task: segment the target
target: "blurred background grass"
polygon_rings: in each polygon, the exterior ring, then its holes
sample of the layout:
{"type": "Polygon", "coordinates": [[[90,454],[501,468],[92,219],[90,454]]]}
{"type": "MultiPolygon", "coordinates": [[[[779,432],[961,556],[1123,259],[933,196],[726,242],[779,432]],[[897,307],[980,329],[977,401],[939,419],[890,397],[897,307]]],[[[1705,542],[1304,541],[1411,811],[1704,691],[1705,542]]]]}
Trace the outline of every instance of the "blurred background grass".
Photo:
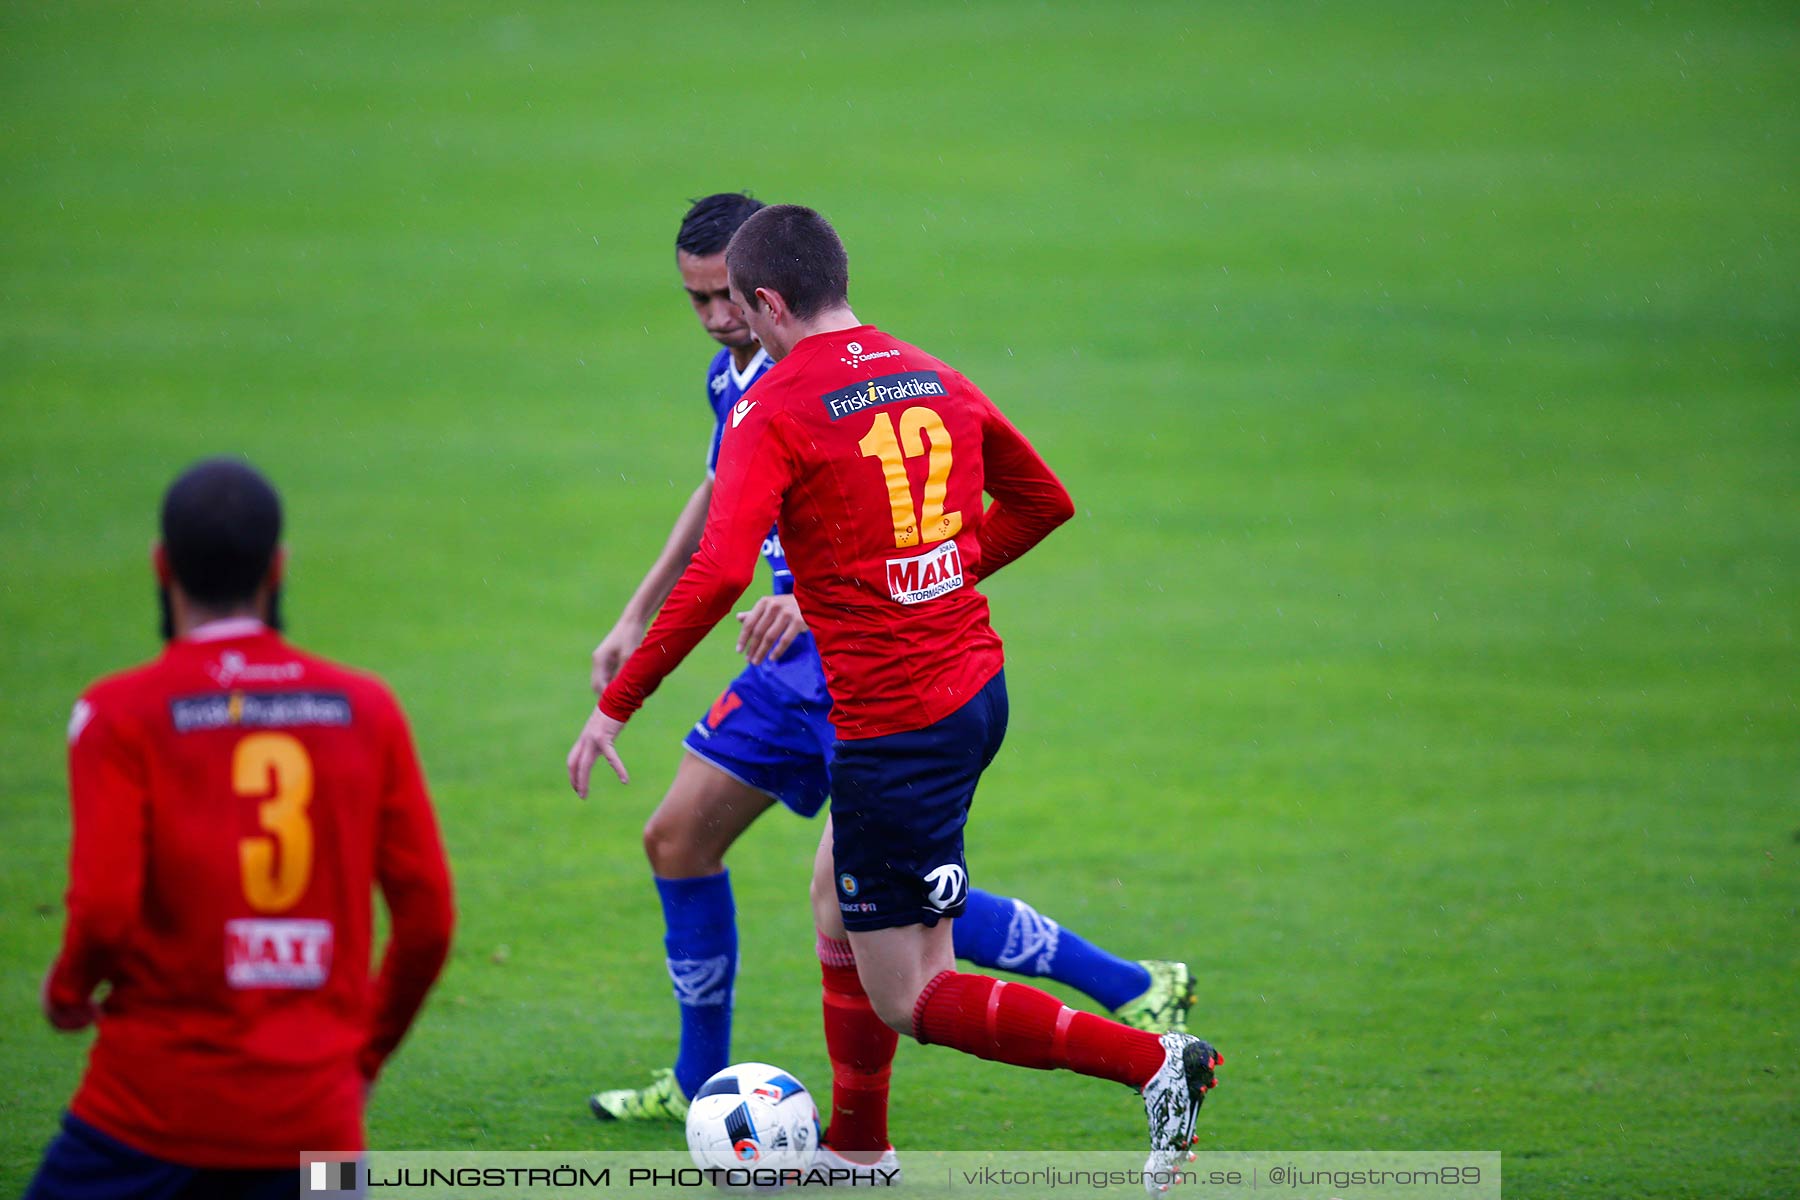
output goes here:
{"type": "MultiPolygon", "coordinates": [[[[669,1061],[674,1024],[637,830],[673,770],[678,735],[733,669],[729,642],[715,638],[636,721],[624,747],[637,782],[583,805],[566,793],[560,761],[585,707],[586,661],[701,471],[705,340],[685,310],[669,248],[687,198],[734,187],[822,208],[849,244],[857,312],[966,369],[1030,434],[1077,495],[1079,519],[989,589],[1012,653],[1013,729],[970,831],[974,876],[1133,956],[1187,955],[1207,980],[1197,1024],[1230,1058],[1202,1145],[1238,1149],[1499,1148],[1514,1195],[1778,1196],[1795,1192],[1800,724],[1794,701],[1800,550],[1796,21],[1785,4],[1244,5],[914,4],[861,12],[811,5],[263,5],[7,5],[0,9],[0,526],[0,924],[0,1191],[21,1188],[80,1072],[79,1042],[53,1036],[35,1013],[36,984],[56,945],[67,834],[60,737],[68,703],[89,678],[155,652],[147,548],[160,489],[192,458],[237,451],[269,470],[289,503],[291,631],[307,646],[382,671],[412,712],[460,878],[462,939],[439,993],[375,1099],[370,1135],[389,1148],[662,1148],[675,1132],[597,1127],[582,1100],[669,1061]]],[[[1142,1118],[1116,1089],[1065,1076],[1051,1081],[903,1046],[894,1133],[902,1148],[1133,1146],[1142,1118]]],[[[745,943],[737,1049],[827,1087],[802,878],[817,828],[771,817],[734,856],[745,943]]]]}

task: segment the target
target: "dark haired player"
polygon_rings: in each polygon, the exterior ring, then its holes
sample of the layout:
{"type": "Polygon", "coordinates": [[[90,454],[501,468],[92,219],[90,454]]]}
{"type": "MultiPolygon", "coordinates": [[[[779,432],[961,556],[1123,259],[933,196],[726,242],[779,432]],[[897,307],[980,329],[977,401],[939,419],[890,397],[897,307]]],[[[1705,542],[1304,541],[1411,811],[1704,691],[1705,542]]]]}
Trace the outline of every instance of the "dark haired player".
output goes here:
{"type": "MultiPolygon", "coordinates": [[[[1142,1090],[1151,1142],[1147,1187],[1191,1144],[1195,1118],[1221,1058],[1205,1041],[1179,1033],[1157,1035],[1071,1009],[1035,987],[955,971],[952,926],[968,905],[963,829],[979,776],[998,751],[1008,717],[1001,646],[976,583],[1025,553],[1074,511],[1066,491],[1026,440],[970,382],[940,361],[858,320],[847,304],[848,262],[834,229],[812,209],[777,205],[752,215],[733,237],[726,254],[731,298],[777,365],[735,410],[721,447],[716,488],[698,551],[639,648],[609,685],[568,756],[571,784],[585,796],[596,757],[627,778],[614,743],[626,720],[742,594],[770,522],[778,522],[801,608],[818,642],[834,699],[833,811],[814,878],[827,1007],[869,1013],[892,1030],[997,1061],[1038,1068],[1064,1067],[1142,1090]]],[[[827,1022],[830,1058],[858,1066],[883,1110],[878,1121],[861,1105],[848,1131],[835,1113],[825,1143],[831,1152],[887,1153],[884,1083],[895,1040],[869,1020],[835,1029],[827,1022]]]]}
{"type": "Polygon", "coordinates": [[[451,886],[439,834],[402,710],[380,680],[294,649],[271,626],[283,565],[280,500],[265,478],[243,462],[216,458],[191,467],[166,492],[154,559],[170,641],[155,661],[94,683],[77,702],[68,729],[73,831],[66,937],[42,990],[45,1015],[61,1031],[99,1025],[87,1071],[26,1195],[34,1200],[144,1196],[291,1197],[301,1190],[300,1150],[361,1151],[367,1090],[408,1029],[446,957],[453,920],[451,886]],[[370,979],[372,887],[379,884],[392,920],[379,975],[370,979]]]}
{"type": "MultiPolygon", "coordinates": [[[[773,590],[744,614],[739,646],[749,663],[687,734],[675,779],[644,829],[644,844],[664,911],[666,959],[682,1023],[675,1067],[659,1071],[647,1087],[603,1091],[589,1098],[591,1110],[602,1119],[682,1119],[698,1086],[729,1062],[738,945],[726,852],[754,821],[778,801],[805,818],[816,814],[827,797],[834,739],[829,720],[832,703],[816,648],[799,612],[778,532],[770,528],[759,549],[772,574],[773,590]]],[[[594,654],[592,683],[598,695],[644,637],[645,629],[700,543],[721,439],[758,379],[773,365],[727,293],[724,250],[732,234],[763,204],[744,194],[722,192],[692,203],[676,238],[676,264],[696,316],[721,347],[707,367],[707,396],[715,418],[705,475],[680,513],[657,559],[594,654]]],[[[1195,991],[1185,963],[1125,960],[1098,948],[1021,901],[974,889],[956,929],[956,954],[984,966],[1053,978],[1082,990],[1126,1022],[1157,1031],[1182,1028],[1195,991]]]]}

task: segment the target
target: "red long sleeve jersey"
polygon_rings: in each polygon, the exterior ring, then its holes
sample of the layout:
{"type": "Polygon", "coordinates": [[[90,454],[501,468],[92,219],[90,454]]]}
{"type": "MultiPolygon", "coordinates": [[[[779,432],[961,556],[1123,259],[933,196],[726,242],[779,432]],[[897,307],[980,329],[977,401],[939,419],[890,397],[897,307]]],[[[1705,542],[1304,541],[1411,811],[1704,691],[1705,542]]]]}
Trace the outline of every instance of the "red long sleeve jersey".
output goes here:
{"type": "Polygon", "coordinates": [[[379,680],[300,652],[253,622],[230,622],[238,636],[177,640],[157,660],[90,687],[71,717],[69,754],[74,827],[66,935],[49,983],[54,1003],[74,1007],[109,982],[88,1069],[70,1107],[76,1115],[134,1147],[163,1159],[201,1167],[292,1167],[299,1149],[362,1149],[362,1086],[399,1042],[442,966],[452,926],[451,883],[435,820],[402,711],[379,680]],[[391,913],[391,939],[377,979],[370,979],[372,887],[378,882],[391,913]]]}
{"type": "Polygon", "coordinates": [[[918,349],[866,325],[805,338],[733,408],[725,430],[712,499],[700,547],[641,645],[601,697],[600,709],[615,719],[626,720],[718,621],[752,580],[763,538],[774,521],[795,580],[795,595],[819,648],[835,705],[832,718],[840,738],[857,739],[922,728],[956,711],[1003,666],[1002,643],[990,625],[987,601],[973,584],[1024,553],[1074,512],[1068,494],[1033,448],[984,395],[956,371],[918,349]],[[995,502],[983,510],[984,490],[995,502]]]}

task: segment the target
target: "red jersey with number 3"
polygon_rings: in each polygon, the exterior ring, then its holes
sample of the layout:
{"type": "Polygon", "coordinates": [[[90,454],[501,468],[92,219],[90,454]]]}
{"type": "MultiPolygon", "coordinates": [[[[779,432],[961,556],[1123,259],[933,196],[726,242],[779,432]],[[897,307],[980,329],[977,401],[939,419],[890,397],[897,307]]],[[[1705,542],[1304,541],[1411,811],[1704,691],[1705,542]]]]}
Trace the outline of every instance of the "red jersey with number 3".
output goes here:
{"type": "Polygon", "coordinates": [[[957,710],[1002,668],[1002,647],[976,583],[1027,550],[1073,512],[1068,494],[1028,442],[974,385],[940,360],[866,325],[805,338],[733,408],[726,423],[711,506],[701,546],[640,647],[603,695],[599,707],[613,719],[626,719],[731,606],[753,577],[758,554],[771,520],[777,522],[803,615],[819,646],[835,705],[831,716],[840,738],[857,739],[922,728],[957,710]]]}
{"type": "Polygon", "coordinates": [[[402,711],[379,680],[300,652],[253,621],[204,626],[199,638],[176,640],[152,663],[99,682],[77,703],[68,734],[74,831],[66,936],[49,984],[54,1003],[73,1008],[109,982],[88,1069],[70,1107],[76,1115],[126,1143],[164,1160],[204,1167],[293,1167],[299,1149],[361,1149],[363,1087],[403,1035],[444,961],[452,919],[450,882],[437,828],[402,711]],[[392,936],[378,979],[371,979],[371,894],[378,883],[392,915],[392,936]]]}

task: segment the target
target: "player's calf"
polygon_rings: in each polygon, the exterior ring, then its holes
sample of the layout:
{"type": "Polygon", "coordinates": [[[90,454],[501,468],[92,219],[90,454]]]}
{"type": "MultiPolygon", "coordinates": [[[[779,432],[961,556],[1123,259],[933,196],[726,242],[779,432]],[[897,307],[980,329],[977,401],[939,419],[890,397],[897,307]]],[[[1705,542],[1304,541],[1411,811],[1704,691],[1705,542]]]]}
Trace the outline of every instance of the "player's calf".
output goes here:
{"type": "Polygon", "coordinates": [[[868,1002],[849,943],[821,936],[816,944],[822,972],[822,1005],[825,1040],[833,1072],[832,1106],[826,1140],[839,1152],[878,1156],[888,1145],[887,1117],[891,1069],[899,1035],[879,1019],[868,1002]]]}

